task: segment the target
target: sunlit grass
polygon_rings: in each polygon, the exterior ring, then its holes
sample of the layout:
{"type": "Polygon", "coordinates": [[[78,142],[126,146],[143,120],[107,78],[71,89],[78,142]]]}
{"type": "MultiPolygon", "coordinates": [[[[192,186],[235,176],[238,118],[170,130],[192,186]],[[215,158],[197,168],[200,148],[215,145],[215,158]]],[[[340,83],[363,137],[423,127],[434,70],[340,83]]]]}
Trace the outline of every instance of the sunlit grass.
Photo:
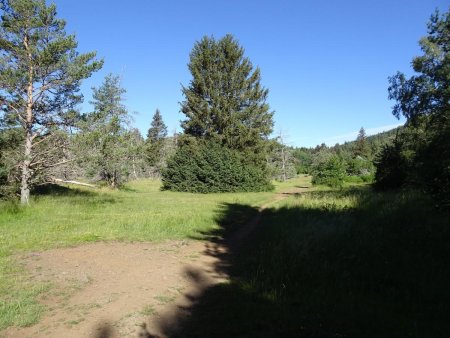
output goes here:
{"type": "MultiPolygon", "coordinates": [[[[271,199],[273,192],[253,193],[199,194],[160,191],[160,182],[151,180],[129,182],[122,190],[113,191],[106,188],[96,189],[73,186],[48,192],[33,197],[29,207],[24,208],[7,202],[0,203],[0,329],[12,325],[22,326],[31,324],[37,321],[42,310],[36,299],[47,286],[27,282],[26,273],[17,263],[14,255],[26,252],[43,250],[57,247],[74,246],[84,243],[102,241],[159,241],[192,238],[201,238],[203,234],[219,227],[215,219],[219,206],[225,203],[245,204],[256,207],[271,199]]],[[[275,184],[277,190],[296,185],[306,184],[310,178],[301,177],[287,182],[275,184]]]]}

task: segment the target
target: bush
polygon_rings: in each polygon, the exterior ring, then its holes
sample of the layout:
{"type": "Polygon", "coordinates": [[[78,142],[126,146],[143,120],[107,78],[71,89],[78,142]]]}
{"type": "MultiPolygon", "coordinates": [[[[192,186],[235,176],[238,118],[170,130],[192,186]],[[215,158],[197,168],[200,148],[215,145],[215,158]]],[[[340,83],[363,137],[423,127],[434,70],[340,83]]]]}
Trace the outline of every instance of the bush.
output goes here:
{"type": "Polygon", "coordinates": [[[190,138],[183,142],[172,157],[167,161],[167,168],[162,171],[163,190],[168,190],[201,193],[232,192],[261,191],[267,191],[273,189],[269,179],[267,170],[265,166],[247,162],[245,157],[239,151],[230,149],[212,141],[197,140],[190,138]]]}
{"type": "Polygon", "coordinates": [[[366,174],[368,175],[364,175],[354,176],[355,175],[345,177],[344,181],[348,183],[372,183],[374,180],[374,175],[372,174],[366,174]]]}
{"type": "Polygon", "coordinates": [[[332,187],[342,187],[346,176],[346,167],[345,163],[342,158],[334,154],[333,154],[316,164],[313,169],[313,173],[312,183],[316,185],[319,184],[326,185],[332,187]]]}

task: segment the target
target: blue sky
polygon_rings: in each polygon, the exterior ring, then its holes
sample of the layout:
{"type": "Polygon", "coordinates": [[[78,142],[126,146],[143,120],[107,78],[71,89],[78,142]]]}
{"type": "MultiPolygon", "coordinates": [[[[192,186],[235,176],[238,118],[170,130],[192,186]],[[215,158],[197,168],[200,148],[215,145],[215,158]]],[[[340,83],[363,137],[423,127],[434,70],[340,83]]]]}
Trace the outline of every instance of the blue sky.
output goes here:
{"type": "Polygon", "coordinates": [[[55,0],[59,16],[67,21],[67,33],[76,33],[80,52],[95,50],[105,61],[104,68],[82,84],[82,91],[86,99],[81,109],[90,111],[91,86],[99,86],[106,74],[113,73],[122,76],[122,85],[127,91],[125,105],[134,113],[134,124],[145,135],[155,109],[159,108],[171,134],[175,129],[180,132],[179,121],[185,117],[179,111],[179,102],[183,100],[180,86],[189,84],[190,74],[187,68],[190,52],[195,42],[205,35],[214,35],[217,39],[230,32],[237,38],[254,65],[261,68],[262,84],[270,90],[268,102],[275,113],[275,134],[281,129],[288,137],[288,142],[295,146],[314,146],[323,142],[331,145],[355,138],[361,125],[369,134],[394,127],[401,123],[391,115],[392,102],[387,99],[388,78],[398,70],[411,74],[410,62],[413,56],[420,54],[418,39],[426,34],[426,23],[435,9],[448,10],[448,2],[441,0],[302,0],[295,1],[237,0],[180,0],[174,1],[152,0],[113,1],[109,0],[55,0]]]}

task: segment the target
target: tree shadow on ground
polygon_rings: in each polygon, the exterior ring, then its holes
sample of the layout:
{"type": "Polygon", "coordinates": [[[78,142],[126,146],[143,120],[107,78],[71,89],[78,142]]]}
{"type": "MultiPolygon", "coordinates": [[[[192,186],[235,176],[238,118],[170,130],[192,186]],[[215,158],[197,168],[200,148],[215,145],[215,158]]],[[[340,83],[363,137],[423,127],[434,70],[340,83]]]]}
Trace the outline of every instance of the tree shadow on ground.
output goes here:
{"type": "Polygon", "coordinates": [[[39,185],[34,187],[32,193],[37,196],[45,196],[49,195],[54,196],[64,196],[75,197],[79,196],[84,197],[93,197],[98,195],[98,193],[94,191],[83,190],[71,187],[67,187],[59,184],[47,183],[48,184],[39,185]]]}
{"type": "Polygon", "coordinates": [[[32,192],[33,197],[38,199],[42,197],[50,196],[54,196],[70,200],[70,203],[74,204],[83,205],[88,205],[92,207],[99,206],[106,204],[114,204],[120,199],[116,196],[112,196],[109,194],[98,193],[100,192],[93,190],[80,189],[75,187],[67,187],[63,185],[48,183],[50,184],[40,185],[35,187],[32,192]]]}
{"type": "Polygon", "coordinates": [[[242,242],[235,242],[239,227],[247,223],[258,214],[258,210],[249,206],[237,204],[223,204],[218,211],[217,218],[220,229],[204,234],[211,239],[206,253],[219,259],[214,269],[219,274],[226,272],[231,277],[231,282],[210,285],[203,282],[200,271],[187,271],[187,275],[199,285],[199,292],[187,296],[193,304],[160,321],[160,331],[168,337],[442,337],[450,335],[450,325],[447,319],[450,312],[450,273],[448,268],[450,231],[448,214],[431,215],[432,210],[427,202],[407,194],[377,194],[365,189],[347,189],[339,192],[334,191],[310,192],[305,197],[292,199],[282,207],[263,210],[258,228],[242,242]],[[339,204],[339,198],[350,198],[353,203],[346,205],[339,204]]]}

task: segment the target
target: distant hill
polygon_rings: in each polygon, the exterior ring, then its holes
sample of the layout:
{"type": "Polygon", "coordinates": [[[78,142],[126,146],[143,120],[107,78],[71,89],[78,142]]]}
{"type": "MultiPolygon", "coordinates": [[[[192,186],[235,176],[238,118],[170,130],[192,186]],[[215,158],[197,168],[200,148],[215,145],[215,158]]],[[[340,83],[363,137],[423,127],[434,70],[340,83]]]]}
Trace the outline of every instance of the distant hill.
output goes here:
{"type": "MultiPolygon", "coordinates": [[[[373,135],[366,137],[366,141],[369,145],[372,154],[376,154],[384,145],[390,143],[395,138],[397,134],[403,127],[401,126],[391,130],[383,132],[373,135]]],[[[347,142],[343,144],[337,144],[331,148],[337,151],[351,151],[356,144],[356,140],[347,142]]]]}

